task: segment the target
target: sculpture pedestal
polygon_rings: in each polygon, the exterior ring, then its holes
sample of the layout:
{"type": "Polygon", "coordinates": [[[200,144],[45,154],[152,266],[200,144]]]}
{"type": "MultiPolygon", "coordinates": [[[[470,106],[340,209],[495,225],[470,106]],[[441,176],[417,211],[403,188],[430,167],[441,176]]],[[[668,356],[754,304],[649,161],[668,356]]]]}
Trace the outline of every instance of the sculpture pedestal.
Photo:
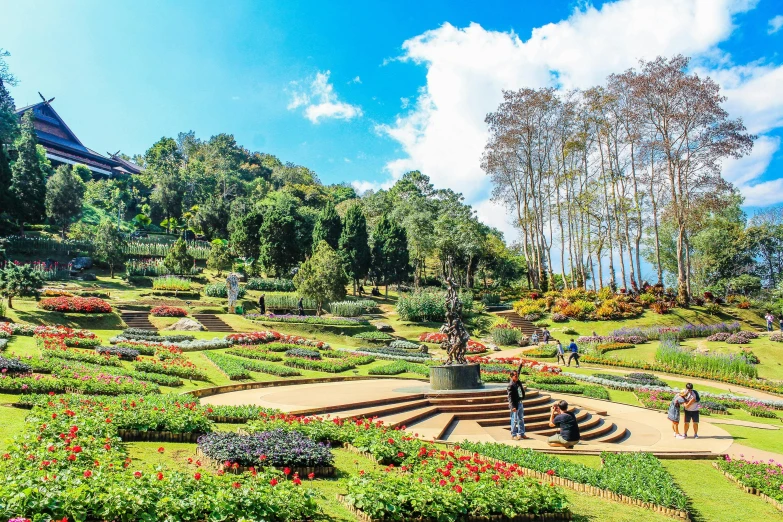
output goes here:
{"type": "Polygon", "coordinates": [[[454,364],[452,365],[434,366],[430,367],[430,382],[432,390],[459,390],[478,389],[483,387],[480,377],[480,364],[454,364]]]}

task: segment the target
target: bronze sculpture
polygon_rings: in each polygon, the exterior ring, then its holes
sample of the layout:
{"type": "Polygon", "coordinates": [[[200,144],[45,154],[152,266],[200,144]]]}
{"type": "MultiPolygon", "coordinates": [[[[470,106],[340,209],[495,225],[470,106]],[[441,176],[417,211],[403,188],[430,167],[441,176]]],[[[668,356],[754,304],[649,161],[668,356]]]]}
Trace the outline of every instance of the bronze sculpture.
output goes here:
{"type": "Polygon", "coordinates": [[[441,328],[441,332],[446,333],[448,338],[441,345],[447,352],[448,358],[445,364],[449,365],[456,362],[458,364],[467,364],[465,357],[468,342],[470,337],[464,326],[461,319],[462,311],[462,305],[457,292],[457,285],[453,277],[453,267],[449,259],[449,273],[446,279],[448,290],[446,296],[446,324],[441,328]]]}

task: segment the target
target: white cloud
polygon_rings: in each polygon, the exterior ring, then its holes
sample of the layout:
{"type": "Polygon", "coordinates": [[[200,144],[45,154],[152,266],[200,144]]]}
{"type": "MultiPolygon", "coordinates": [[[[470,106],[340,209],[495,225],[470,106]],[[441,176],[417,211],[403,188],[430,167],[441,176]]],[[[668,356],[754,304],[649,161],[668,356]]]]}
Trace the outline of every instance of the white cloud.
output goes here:
{"type": "Polygon", "coordinates": [[[783,26],[783,15],[778,15],[769,20],[768,25],[768,34],[773,34],[779,31],[783,26]]]}
{"type": "Polygon", "coordinates": [[[401,108],[403,109],[407,109],[410,103],[410,99],[406,97],[402,97],[400,98],[401,104],[401,108]]]}
{"type": "Polygon", "coordinates": [[[762,136],[755,143],[751,155],[738,159],[731,159],[724,162],[723,175],[726,179],[736,185],[745,197],[744,205],[757,206],[764,206],[774,204],[783,200],[783,179],[776,179],[758,182],[757,181],[766,171],[774,155],[780,147],[780,137],[762,136]]]}
{"type": "Polygon", "coordinates": [[[352,162],[350,158],[344,157],[343,159],[345,163],[350,163],[352,162]]]}
{"type": "Polygon", "coordinates": [[[356,75],[353,79],[348,82],[348,84],[355,83],[361,84],[362,82],[360,78],[360,76],[356,75]]]}
{"type": "MultiPolygon", "coordinates": [[[[716,64],[706,72],[723,84],[730,115],[743,117],[751,132],[764,132],[783,124],[783,95],[777,86],[783,83],[783,68],[755,63],[744,68],[732,67],[729,57],[716,46],[728,38],[734,28],[732,16],[755,7],[756,0],[619,0],[597,8],[590,6],[575,10],[568,19],[534,29],[526,41],[513,32],[489,31],[475,23],[461,29],[447,24],[405,41],[400,60],[426,66],[426,82],[419,94],[393,122],[377,126],[377,130],[399,143],[403,154],[385,165],[391,183],[408,170],[421,170],[431,178],[436,187],[449,187],[464,194],[468,202],[474,204],[483,218],[499,228],[497,216],[507,212],[493,207],[487,200],[491,184],[480,167],[480,160],[487,137],[485,115],[496,109],[502,98],[502,90],[529,87],[557,86],[564,89],[589,87],[604,82],[607,75],[636,66],[639,60],[682,53],[716,64]]],[[[752,157],[753,170],[745,172],[741,186],[750,203],[759,199],[751,194],[759,185],[753,183],[768,165],[774,140],[760,140],[752,157]]]]}
{"type": "Polygon", "coordinates": [[[302,89],[300,82],[291,82],[292,91],[291,100],[287,107],[290,111],[305,106],[304,115],[313,123],[319,123],[320,119],[329,118],[350,120],[356,117],[361,117],[363,113],[360,107],[339,101],[333,86],[329,81],[330,71],[318,72],[315,77],[309,85],[309,89],[302,89]]]}

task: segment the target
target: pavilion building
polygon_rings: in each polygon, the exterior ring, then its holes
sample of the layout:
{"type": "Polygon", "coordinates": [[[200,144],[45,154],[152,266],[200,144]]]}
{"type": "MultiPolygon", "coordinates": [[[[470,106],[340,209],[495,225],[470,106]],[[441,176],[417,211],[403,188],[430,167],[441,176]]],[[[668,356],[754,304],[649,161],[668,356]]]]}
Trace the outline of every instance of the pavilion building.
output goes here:
{"type": "Polygon", "coordinates": [[[26,113],[32,110],[34,127],[38,142],[46,151],[46,155],[54,167],[64,164],[70,165],[83,164],[91,170],[94,179],[123,177],[141,172],[142,168],[134,163],[126,160],[119,156],[119,151],[113,154],[103,155],[85,146],[72,131],[51,105],[54,98],[47,100],[41,95],[42,101],[38,103],[20,108],[15,111],[20,119],[26,113]]]}

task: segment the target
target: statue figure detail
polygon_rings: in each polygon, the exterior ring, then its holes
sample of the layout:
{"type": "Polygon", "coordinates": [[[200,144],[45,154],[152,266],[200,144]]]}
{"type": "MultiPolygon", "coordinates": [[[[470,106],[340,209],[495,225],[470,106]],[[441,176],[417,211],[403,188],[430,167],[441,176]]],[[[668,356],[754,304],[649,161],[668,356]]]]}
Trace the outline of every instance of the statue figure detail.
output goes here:
{"type": "Polygon", "coordinates": [[[228,302],[228,307],[229,313],[234,313],[239,293],[239,279],[237,275],[232,273],[227,276],[226,283],[228,302]]]}
{"type": "Polygon", "coordinates": [[[442,344],[442,348],[447,350],[448,359],[445,364],[449,365],[453,363],[462,364],[467,364],[465,357],[468,342],[470,337],[464,326],[461,319],[462,311],[462,305],[457,292],[457,285],[453,277],[453,270],[450,262],[449,269],[449,273],[446,280],[448,286],[448,290],[446,296],[446,324],[441,328],[441,332],[447,334],[447,338],[442,344]]]}

